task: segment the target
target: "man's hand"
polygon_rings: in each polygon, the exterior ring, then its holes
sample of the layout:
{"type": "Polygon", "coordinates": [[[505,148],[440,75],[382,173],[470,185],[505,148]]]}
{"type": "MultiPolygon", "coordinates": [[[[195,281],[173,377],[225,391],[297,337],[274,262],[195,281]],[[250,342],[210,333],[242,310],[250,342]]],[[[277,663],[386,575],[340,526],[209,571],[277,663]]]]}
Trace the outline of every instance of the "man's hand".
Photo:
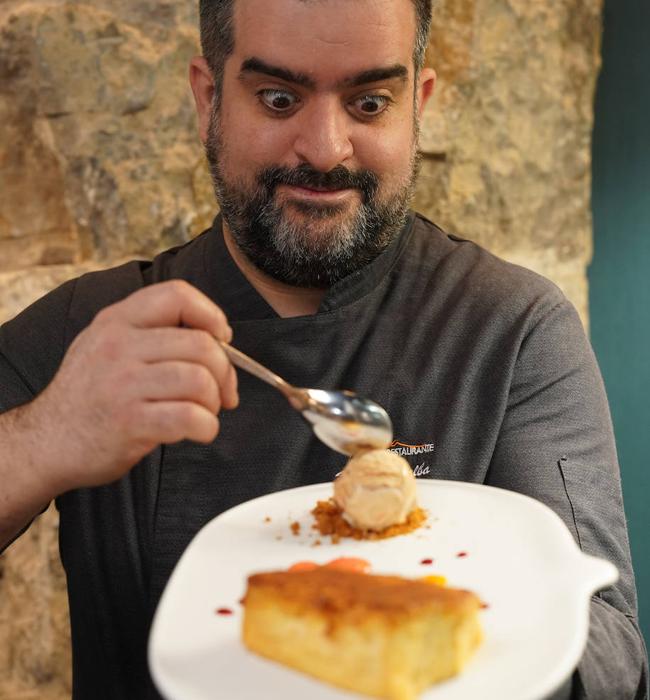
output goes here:
{"type": "Polygon", "coordinates": [[[23,408],[23,419],[38,427],[34,437],[40,457],[29,461],[57,493],[73,488],[104,484],[119,478],[156,446],[186,439],[204,443],[214,440],[219,430],[218,414],[221,408],[232,409],[238,405],[236,372],[216,340],[231,341],[232,332],[222,311],[197,289],[182,281],[171,281],[150,286],[99,312],[94,320],[73,342],[52,382],[32,403],[23,408]]]}

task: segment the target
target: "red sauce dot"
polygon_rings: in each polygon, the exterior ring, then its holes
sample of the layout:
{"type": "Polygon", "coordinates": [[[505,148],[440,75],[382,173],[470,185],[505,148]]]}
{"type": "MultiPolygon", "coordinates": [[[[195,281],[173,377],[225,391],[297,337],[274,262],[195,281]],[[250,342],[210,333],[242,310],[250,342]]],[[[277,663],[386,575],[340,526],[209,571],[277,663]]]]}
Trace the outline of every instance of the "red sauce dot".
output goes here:
{"type": "Polygon", "coordinates": [[[462,551],[457,554],[458,559],[459,558],[463,558],[468,556],[468,553],[464,551],[462,551]]]}
{"type": "Polygon", "coordinates": [[[232,615],[234,611],[229,608],[220,608],[214,612],[218,615],[225,616],[232,615]]]}
{"type": "Polygon", "coordinates": [[[431,558],[424,558],[426,559],[422,559],[420,563],[422,565],[429,565],[433,564],[434,560],[431,558]]]}
{"type": "Polygon", "coordinates": [[[480,608],[483,609],[489,609],[489,604],[485,603],[481,603],[480,608]]]}

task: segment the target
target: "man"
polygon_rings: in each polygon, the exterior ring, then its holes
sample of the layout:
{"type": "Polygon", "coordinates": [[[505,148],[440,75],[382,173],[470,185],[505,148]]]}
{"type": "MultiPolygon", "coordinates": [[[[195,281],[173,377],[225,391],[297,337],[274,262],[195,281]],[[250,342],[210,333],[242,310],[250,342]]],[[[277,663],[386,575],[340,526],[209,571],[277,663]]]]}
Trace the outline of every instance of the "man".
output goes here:
{"type": "Polygon", "coordinates": [[[344,460],[319,442],[279,395],[250,376],[236,376],[216,340],[230,341],[297,385],[351,388],[388,408],[399,439],[436,446],[412,465],[428,476],[486,483],[527,493],[556,509],[584,550],[611,559],[621,571],[620,583],[593,598],[589,647],[563,698],[645,698],[647,678],[611,426],[599,374],[575,312],[555,286],[531,273],[503,263],[471,243],[447,235],[407,210],[416,172],[417,122],[434,86],[435,72],[422,66],[431,13],[430,0],[206,0],[200,4],[203,57],[192,61],[190,74],[199,123],[223,216],[203,236],[148,263],[133,263],[65,284],[0,329],[0,483],[0,534],[7,543],[54,497],[59,508],[61,553],[68,579],[72,627],[75,698],[155,698],[146,669],[145,650],[151,615],[175,563],[192,536],[214,515],[247,499],[284,488],[333,479],[344,460]]]}

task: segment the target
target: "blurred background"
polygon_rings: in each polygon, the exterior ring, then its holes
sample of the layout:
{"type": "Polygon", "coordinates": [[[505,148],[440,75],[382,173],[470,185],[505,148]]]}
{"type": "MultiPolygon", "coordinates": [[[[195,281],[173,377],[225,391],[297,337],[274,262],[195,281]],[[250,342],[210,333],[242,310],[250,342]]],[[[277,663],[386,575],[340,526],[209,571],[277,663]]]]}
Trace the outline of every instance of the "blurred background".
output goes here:
{"type": "MultiPolygon", "coordinates": [[[[648,350],[650,343],[650,128],[650,47],[645,36],[650,25],[650,2],[641,0],[601,0],[438,0],[428,61],[439,72],[439,87],[422,123],[423,164],[414,206],[447,230],[476,241],[499,255],[551,277],[576,305],[591,336],[605,378],[617,435],[644,634],[650,639],[650,554],[645,541],[650,531],[650,420],[648,350]]],[[[188,60],[198,52],[196,3],[177,0],[96,0],[91,4],[57,1],[0,0],[0,323],[55,286],[86,271],[145,256],[186,241],[208,227],[217,210],[196,129],[187,76],[188,60]]],[[[0,558],[0,700],[57,700],[70,697],[70,659],[65,580],[58,560],[56,512],[52,509],[0,558]]]]}
{"type": "Polygon", "coordinates": [[[605,0],[604,13],[603,64],[596,97],[593,160],[592,206],[594,221],[594,256],[588,271],[591,338],[604,376],[614,422],[639,600],[640,617],[646,645],[650,645],[650,476],[650,82],[650,46],[646,29],[650,26],[650,2],[646,0],[605,0]]]}

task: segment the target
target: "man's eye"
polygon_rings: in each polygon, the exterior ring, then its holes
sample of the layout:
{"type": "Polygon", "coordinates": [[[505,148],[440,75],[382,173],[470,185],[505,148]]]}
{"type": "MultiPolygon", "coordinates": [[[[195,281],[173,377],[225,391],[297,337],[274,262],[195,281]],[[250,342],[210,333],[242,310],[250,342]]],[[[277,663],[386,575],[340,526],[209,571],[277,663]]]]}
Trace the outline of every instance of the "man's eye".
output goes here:
{"type": "Polygon", "coordinates": [[[372,116],[380,114],[387,109],[391,101],[389,97],[381,95],[366,95],[354,101],[354,106],[363,116],[372,116]]]}
{"type": "Polygon", "coordinates": [[[290,111],[298,102],[298,98],[286,91],[273,89],[266,89],[259,92],[258,95],[264,105],[273,111],[281,113],[290,111]]]}

